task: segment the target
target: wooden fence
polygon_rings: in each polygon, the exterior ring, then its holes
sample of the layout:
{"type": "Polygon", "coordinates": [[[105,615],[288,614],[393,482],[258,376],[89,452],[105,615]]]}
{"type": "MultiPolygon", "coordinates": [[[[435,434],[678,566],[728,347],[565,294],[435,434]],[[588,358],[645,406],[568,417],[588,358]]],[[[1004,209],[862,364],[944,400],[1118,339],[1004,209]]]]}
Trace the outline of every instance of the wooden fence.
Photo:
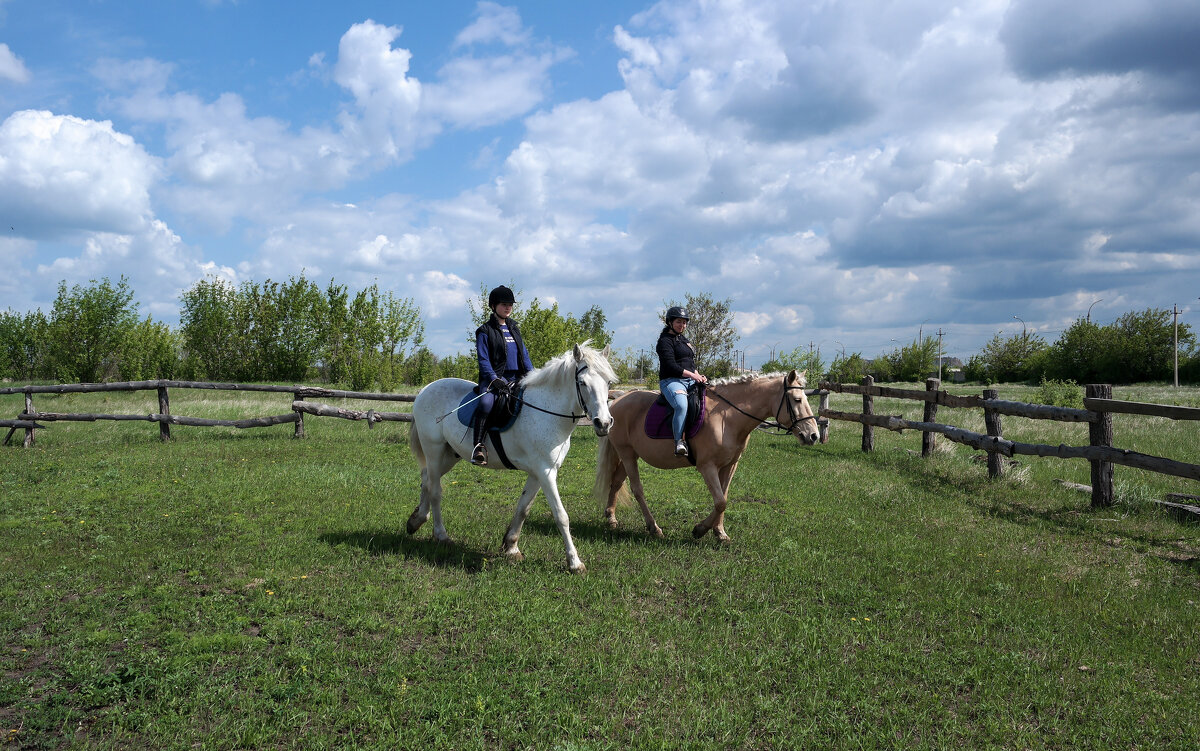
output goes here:
{"type": "Polygon", "coordinates": [[[826,409],[824,399],[819,414],[830,419],[858,422],[863,424],[862,451],[874,449],[874,426],[899,432],[910,429],[922,431],[922,456],[932,455],[937,434],[987,452],[989,477],[999,477],[1003,471],[1001,458],[1017,455],[1087,459],[1091,464],[1091,502],[1094,507],[1109,506],[1113,501],[1113,467],[1117,464],[1200,481],[1200,466],[1113,447],[1113,413],[1148,415],[1177,420],[1200,420],[1200,409],[1196,408],[1113,400],[1111,385],[1092,384],[1085,387],[1084,409],[1078,409],[1000,400],[995,389],[985,389],[981,396],[956,396],[941,390],[939,379],[927,379],[925,390],[875,386],[872,377],[866,376],[861,385],[822,381],[820,387],[831,392],[861,394],[864,408],[860,414],[826,409]],[[1020,443],[1003,439],[1001,415],[1072,422],[1088,423],[1089,445],[1075,446],[1020,443]],[[987,435],[936,422],[938,406],[954,408],[982,408],[987,435]],[[925,405],[923,421],[910,421],[897,416],[883,416],[874,414],[874,396],[923,401],[925,405]]]}
{"type": "Polygon", "coordinates": [[[25,429],[24,447],[33,446],[35,430],[46,428],[40,423],[57,421],[138,420],[158,423],[160,440],[167,441],[171,438],[170,425],[246,428],[263,427],[294,422],[296,437],[304,437],[304,415],[329,416],[355,420],[366,420],[371,428],[378,421],[412,422],[411,413],[348,409],[305,401],[310,398],[342,398],[380,401],[413,402],[415,395],[356,392],[297,385],[287,386],[159,380],[92,384],[70,384],[0,388],[0,394],[25,394],[25,409],[15,420],[0,420],[0,426],[9,428],[3,444],[8,445],[17,429],[25,429]],[[235,420],[222,420],[175,415],[170,412],[169,389],[196,389],[288,393],[292,394],[291,411],[284,414],[235,420]],[[33,404],[33,394],[85,393],[154,390],[158,396],[158,412],[146,414],[98,414],[37,412],[33,404]]]}

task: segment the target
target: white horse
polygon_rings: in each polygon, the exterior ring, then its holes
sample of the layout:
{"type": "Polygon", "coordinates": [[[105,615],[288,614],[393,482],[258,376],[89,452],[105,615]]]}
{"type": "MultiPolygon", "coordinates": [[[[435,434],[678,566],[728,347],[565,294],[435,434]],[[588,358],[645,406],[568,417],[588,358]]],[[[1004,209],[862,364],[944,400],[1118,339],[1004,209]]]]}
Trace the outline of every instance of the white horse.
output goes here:
{"type": "MultiPolygon", "coordinates": [[[[523,379],[522,409],[512,426],[501,435],[504,449],[512,464],[529,475],[503,541],[502,553],[517,561],[523,559],[517,542],[537,489],[542,489],[564,541],[569,571],[577,574],[587,571],[571,539],[568,517],[557,488],[557,473],[568,453],[572,432],[578,418],[588,416],[597,435],[606,436],[613,422],[608,406],[609,387],[618,380],[604,353],[583,344],[549,362],[523,379]]],[[[455,413],[475,384],[462,379],[448,378],[432,382],[421,390],[414,401],[410,446],[421,468],[421,501],[407,522],[407,533],[414,534],[433,514],[434,538],[445,544],[450,541],[441,517],[442,477],[461,459],[468,459],[473,448],[471,431],[458,420],[455,413]]],[[[489,469],[505,469],[489,434],[489,469]]]]}

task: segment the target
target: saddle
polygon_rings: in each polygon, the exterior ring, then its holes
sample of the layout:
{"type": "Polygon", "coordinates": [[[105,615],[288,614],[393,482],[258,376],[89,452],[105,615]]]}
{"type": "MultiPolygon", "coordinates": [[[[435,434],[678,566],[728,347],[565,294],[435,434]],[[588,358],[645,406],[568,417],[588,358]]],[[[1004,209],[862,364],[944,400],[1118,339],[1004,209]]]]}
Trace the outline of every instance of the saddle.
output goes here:
{"type": "MultiPolygon", "coordinates": [[[[488,415],[488,433],[499,433],[504,432],[511,428],[521,411],[523,405],[522,396],[524,392],[523,386],[514,392],[500,392],[495,394],[495,399],[492,410],[488,415]]],[[[480,392],[477,385],[473,390],[464,395],[456,412],[459,422],[466,427],[472,427],[478,414],[479,401],[475,401],[468,405],[464,406],[466,402],[476,399],[480,392]]]]}
{"type": "MultiPolygon", "coordinates": [[[[661,392],[658,398],[647,411],[644,426],[646,435],[651,438],[673,439],[672,426],[673,409],[661,392]]],[[[689,439],[695,436],[703,425],[706,417],[705,384],[694,383],[689,386],[687,395],[688,407],[684,425],[684,438],[689,439]]]]}
{"type": "MultiPolygon", "coordinates": [[[[503,465],[509,469],[516,469],[504,449],[501,434],[511,428],[522,410],[524,388],[518,388],[515,392],[501,391],[496,393],[492,409],[488,415],[487,434],[491,439],[497,454],[503,465]]],[[[459,423],[471,429],[480,415],[478,410],[479,402],[475,401],[465,407],[465,403],[477,397],[479,393],[479,385],[465,394],[456,411],[459,423]]]]}

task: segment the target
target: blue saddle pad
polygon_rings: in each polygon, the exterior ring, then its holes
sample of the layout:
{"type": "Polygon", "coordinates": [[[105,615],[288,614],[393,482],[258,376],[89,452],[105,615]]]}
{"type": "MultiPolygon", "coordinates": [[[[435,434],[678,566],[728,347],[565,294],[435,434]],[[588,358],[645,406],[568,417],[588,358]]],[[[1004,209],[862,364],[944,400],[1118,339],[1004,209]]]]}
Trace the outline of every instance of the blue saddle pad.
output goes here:
{"type": "MultiPolygon", "coordinates": [[[[464,426],[469,427],[479,405],[478,395],[473,390],[469,390],[460,401],[456,413],[459,422],[464,426]],[[476,399],[471,404],[464,406],[464,403],[476,399]]],[[[516,394],[516,399],[508,399],[510,405],[515,404],[516,408],[512,413],[507,415],[502,424],[493,426],[489,430],[493,432],[504,432],[511,428],[520,412],[521,404],[520,400],[525,390],[521,387],[516,394]]],[[[499,407],[493,407],[493,411],[499,407]]]]}

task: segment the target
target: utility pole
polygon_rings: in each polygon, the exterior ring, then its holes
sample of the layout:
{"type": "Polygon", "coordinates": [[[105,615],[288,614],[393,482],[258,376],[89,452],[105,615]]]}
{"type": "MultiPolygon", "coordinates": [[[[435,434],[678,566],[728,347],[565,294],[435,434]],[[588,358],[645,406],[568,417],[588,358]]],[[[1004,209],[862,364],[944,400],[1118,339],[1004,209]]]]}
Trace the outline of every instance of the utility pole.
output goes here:
{"type": "Polygon", "coordinates": [[[940,326],[937,333],[938,337],[938,377],[940,383],[942,376],[943,356],[942,341],[944,334],[940,326]]]}
{"type": "Polygon", "coordinates": [[[1178,309],[1177,304],[1173,304],[1173,323],[1174,333],[1173,337],[1174,343],[1174,387],[1179,388],[1178,358],[1178,317],[1180,312],[1178,309]]]}

